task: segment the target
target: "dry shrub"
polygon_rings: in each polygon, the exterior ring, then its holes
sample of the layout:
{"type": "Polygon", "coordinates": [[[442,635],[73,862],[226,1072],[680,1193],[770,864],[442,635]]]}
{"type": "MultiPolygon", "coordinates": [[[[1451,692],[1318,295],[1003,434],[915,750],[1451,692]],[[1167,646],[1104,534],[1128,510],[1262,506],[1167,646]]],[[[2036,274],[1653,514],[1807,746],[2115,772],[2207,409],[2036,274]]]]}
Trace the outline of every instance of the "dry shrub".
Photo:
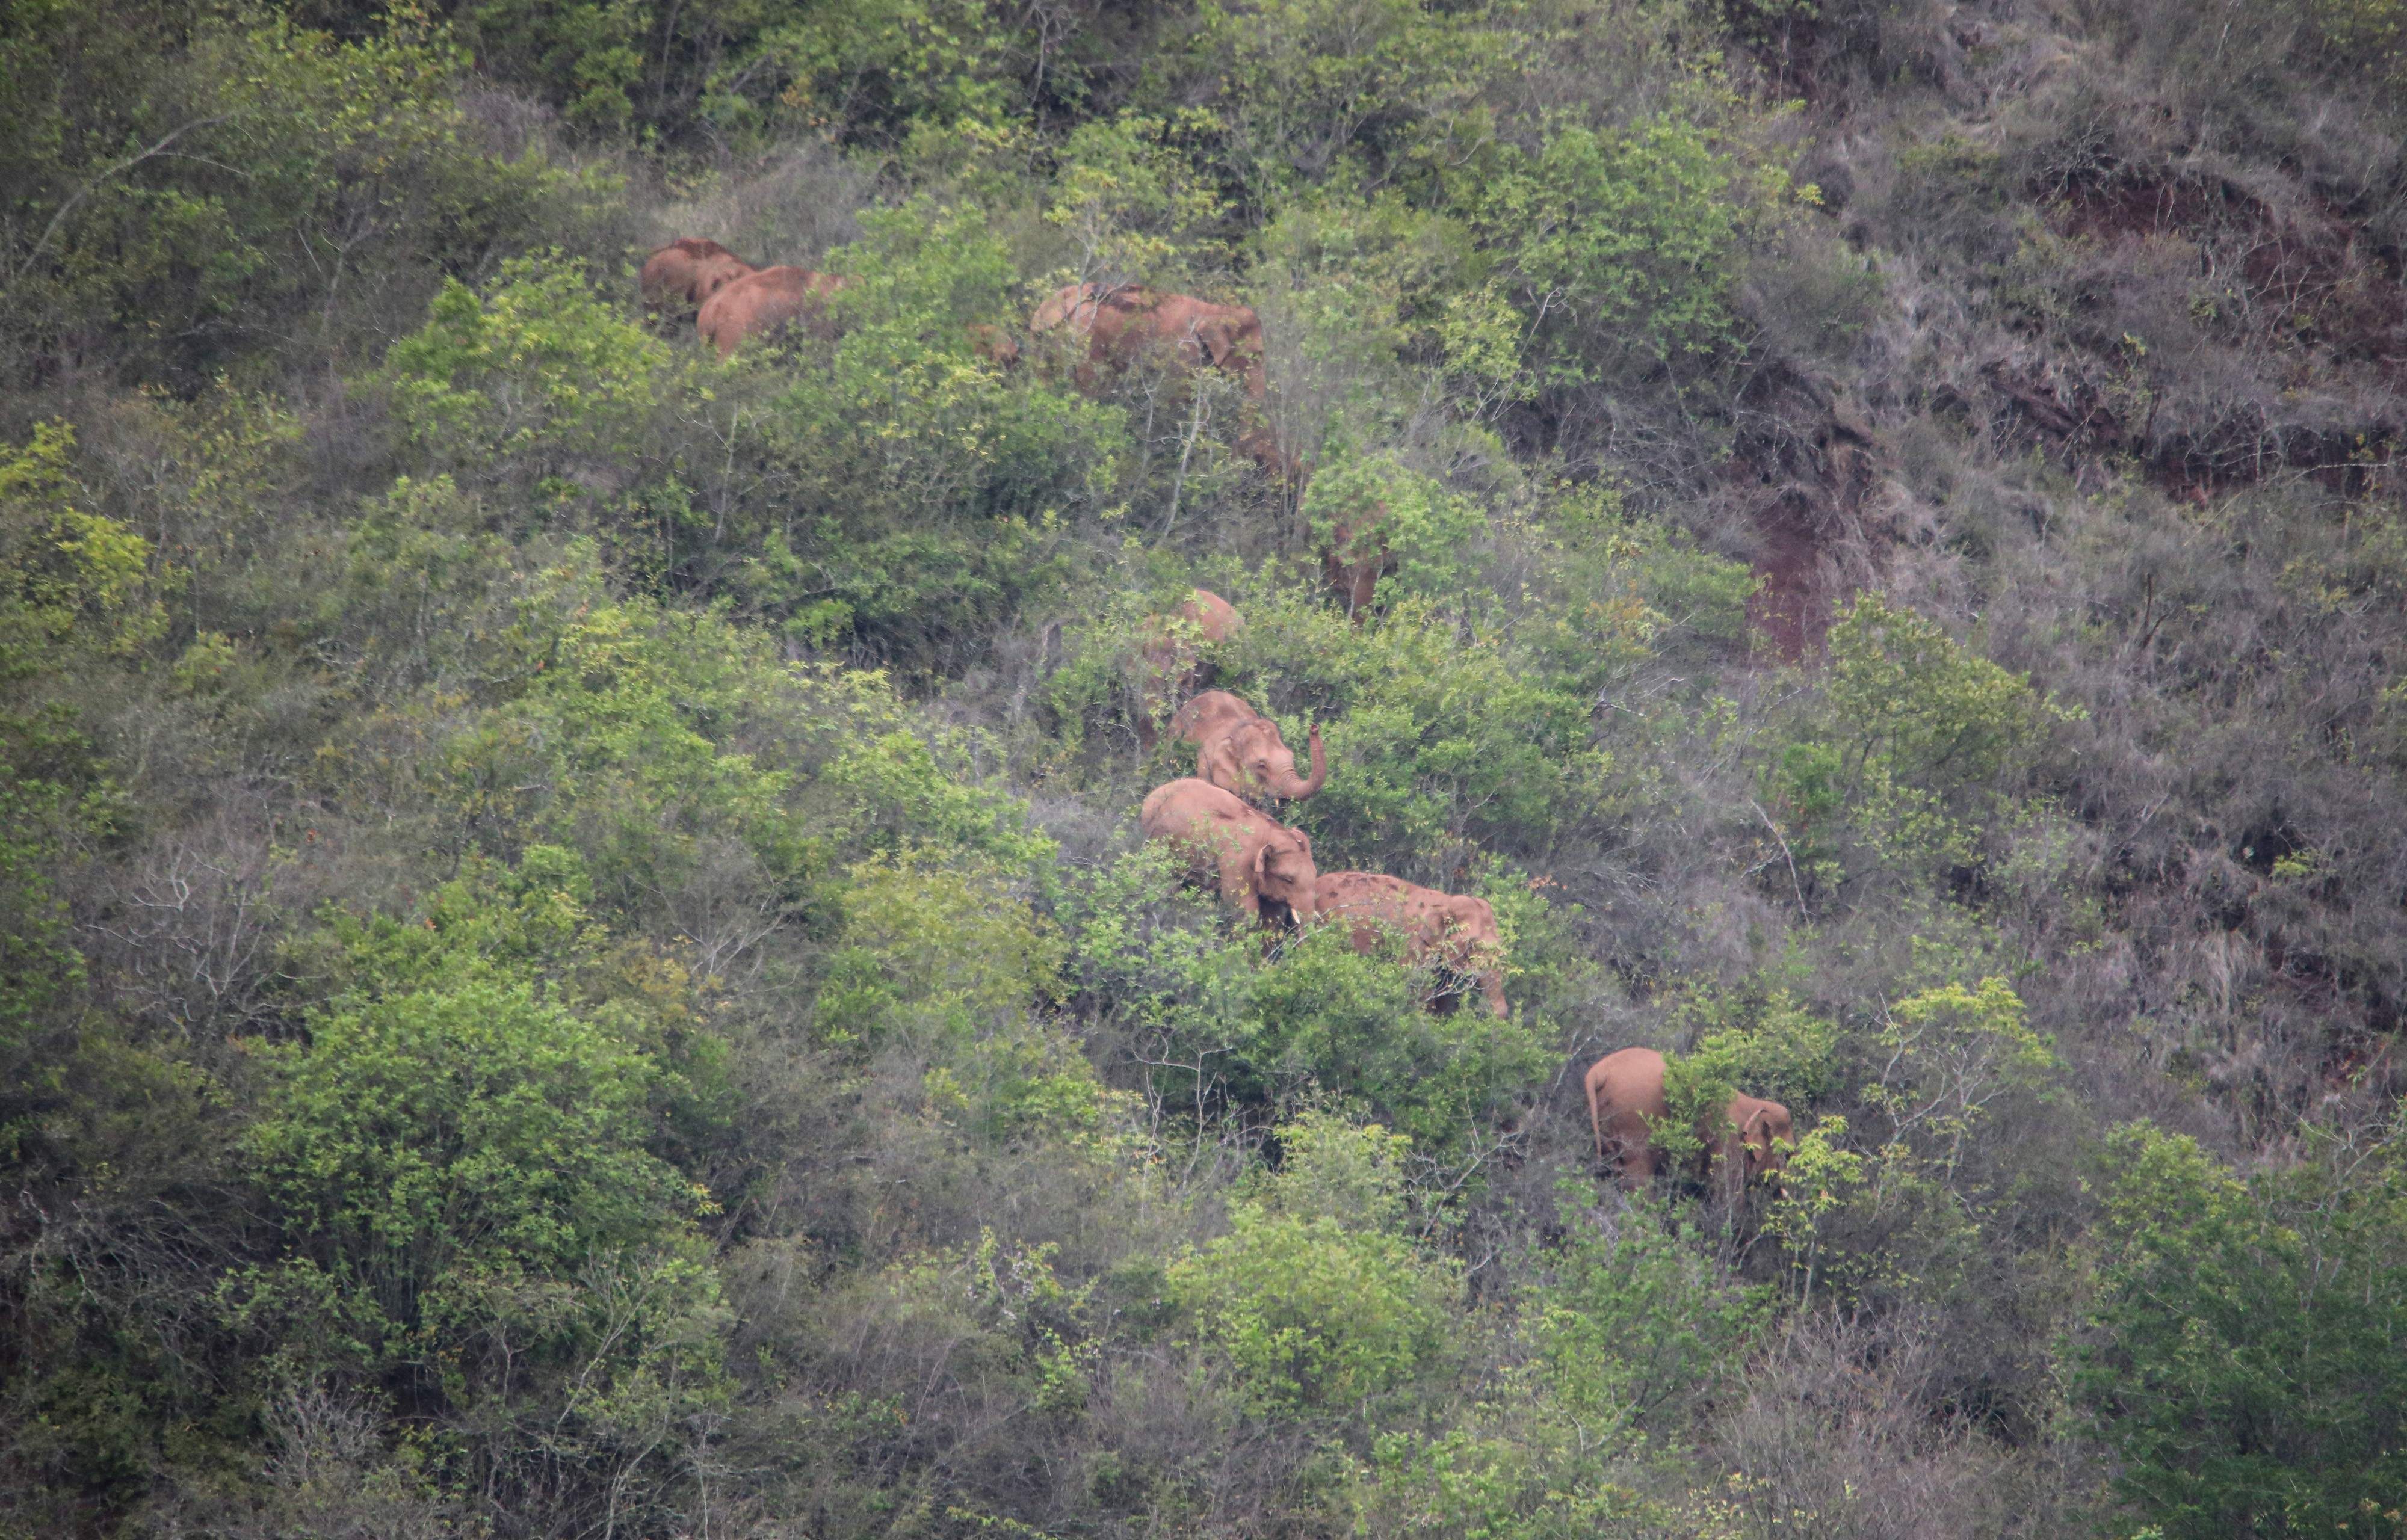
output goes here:
{"type": "Polygon", "coordinates": [[[1747,1535],[1809,1540],[1983,1540],[2066,1534],[2080,1529],[2079,1471],[2054,1448],[2006,1450],[1944,1410],[1936,1388],[1943,1349],[1929,1320],[1911,1315],[1849,1321],[1831,1314],[1802,1320],[1749,1371],[1747,1396],[1721,1418],[1713,1434],[1715,1449],[1729,1468],[1747,1535]]]}

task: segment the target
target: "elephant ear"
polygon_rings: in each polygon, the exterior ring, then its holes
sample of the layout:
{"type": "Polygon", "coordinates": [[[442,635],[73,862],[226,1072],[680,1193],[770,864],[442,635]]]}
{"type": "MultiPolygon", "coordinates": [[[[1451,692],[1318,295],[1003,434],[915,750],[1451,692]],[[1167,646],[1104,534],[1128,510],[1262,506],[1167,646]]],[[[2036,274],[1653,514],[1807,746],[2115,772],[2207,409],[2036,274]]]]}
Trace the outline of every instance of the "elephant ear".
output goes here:
{"type": "Polygon", "coordinates": [[[1225,367],[1234,351],[1235,342],[1234,330],[1226,319],[1214,318],[1198,322],[1194,332],[1198,346],[1208,362],[1217,367],[1225,367]]]}
{"type": "Polygon", "coordinates": [[[1258,847],[1252,865],[1252,870],[1254,890],[1258,898],[1265,891],[1267,876],[1267,863],[1271,849],[1270,843],[1266,841],[1258,847]]]}

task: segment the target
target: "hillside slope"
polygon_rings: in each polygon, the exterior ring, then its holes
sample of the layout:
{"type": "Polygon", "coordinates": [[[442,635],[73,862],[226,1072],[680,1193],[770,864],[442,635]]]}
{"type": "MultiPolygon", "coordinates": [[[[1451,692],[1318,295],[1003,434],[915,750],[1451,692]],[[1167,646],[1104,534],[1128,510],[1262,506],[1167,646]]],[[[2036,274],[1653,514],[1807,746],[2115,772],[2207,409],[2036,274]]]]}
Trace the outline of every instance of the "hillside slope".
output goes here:
{"type": "Polygon", "coordinates": [[[236,1535],[2216,1536],[2398,1533],[2407,1401],[2407,532],[2391,463],[2407,423],[2407,16],[2389,0],[1358,0],[196,6],[16,2],[0,17],[0,1533],[236,1535]],[[1303,834],[1217,891],[1137,825],[1149,792],[1199,769],[1171,711],[1206,684],[1248,701],[1326,782],[1264,808],[1303,834]],[[835,277],[723,357],[638,269],[677,237],[835,277]],[[1583,1074],[1630,1046],[1668,1054],[1665,1176],[1633,1192],[1597,1156],[1583,1074]],[[1314,921],[1312,864],[1471,898],[1448,938],[1314,921]],[[1741,1092],[1794,1113],[1782,1180],[1731,1181],[1708,1115],[1741,1092]]]}

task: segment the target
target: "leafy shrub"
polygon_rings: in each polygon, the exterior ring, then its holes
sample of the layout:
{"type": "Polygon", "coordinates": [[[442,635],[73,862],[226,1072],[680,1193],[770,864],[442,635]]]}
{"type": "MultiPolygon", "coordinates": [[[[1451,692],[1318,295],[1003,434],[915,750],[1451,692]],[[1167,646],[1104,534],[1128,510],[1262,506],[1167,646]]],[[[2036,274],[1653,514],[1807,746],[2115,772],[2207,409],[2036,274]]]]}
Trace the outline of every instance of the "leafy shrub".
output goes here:
{"type": "Polygon", "coordinates": [[[1125,433],[1118,409],[1062,393],[1027,377],[1014,378],[975,352],[969,326],[999,318],[1013,277],[1004,247],[974,211],[922,204],[864,218],[865,240],[826,259],[851,281],[831,305],[846,328],[839,341],[797,343],[805,364],[764,403],[761,428],[790,500],[771,526],[735,530],[762,550],[742,579],[748,600],[800,636],[821,645],[839,641],[916,669],[960,660],[960,649],[1024,604],[1060,591],[1070,575],[1066,533],[1109,485],[1125,433]]]}
{"type": "Polygon", "coordinates": [[[1446,596],[1460,589],[1466,545],[1483,523],[1474,503],[1386,454],[1345,459],[1315,473],[1305,491],[1302,509],[1316,546],[1334,545],[1336,526],[1342,522],[1357,534],[1338,553],[1341,560],[1377,560],[1379,545],[1397,565],[1393,577],[1382,580],[1382,592],[1446,596]]]}
{"type": "Polygon", "coordinates": [[[1454,1285],[1442,1264],[1425,1259],[1396,1229],[1402,1218],[1402,1162],[1409,1141],[1374,1124],[1356,1127],[1328,1113],[1314,1113],[1282,1127],[1285,1165],[1232,1209],[1232,1232],[1173,1265],[1170,1282],[1206,1342],[1229,1356],[1254,1407],[1269,1416],[1345,1411],[1407,1388],[1433,1367],[1447,1346],[1448,1299],[1454,1285]]]}
{"type": "Polygon", "coordinates": [[[2407,1173],[2395,1135],[2360,1151],[2320,1139],[2302,1163],[2242,1180],[2189,1138],[2135,1123],[2108,1141],[2107,1205],[2088,1337],[2075,1347],[2074,1393],[2096,1431],[2122,1460],[2115,1488],[2168,1536],[2298,1535],[2373,1531],[2407,1500],[2407,1455],[2399,1426],[2407,1393],[2395,1344],[2407,1322],[2407,1173]]]}
{"type": "Polygon", "coordinates": [[[1768,776],[1773,791],[1801,827],[1801,871],[1832,886],[1884,869],[1898,873],[1975,862],[1983,831],[2017,805],[2008,786],[2044,728],[2078,714],[2043,701],[2030,683],[1958,644],[1938,625],[1868,592],[1852,602],[1830,631],[1830,666],[1817,719],[1780,750],[1768,776]],[[1859,852],[1845,848],[1847,834],[1861,841],[1859,852]]]}
{"type": "Polygon", "coordinates": [[[967,1040],[1000,1016],[1031,1007],[1042,996],[1055,993],[1062,947],[1049,925],[1030,911],[1025,900],[1007,891],[991,865],[946,871],[907,852],[899,857],[878,856],[855,866],[840,900],[847,918],[842,943],[830,958],[815,1017],[819,1033],[833,1043],[873,1042],[889,1032],[918,1027],[921,1035],[967,1040]]]}
{"type": "Polygon", "coordinates": [[[600,470],[636,454],[649,416],[659,403],[667,352],[661,343],[596,293],[586,270],[554,254],[511,259],[481,296],[453,279],[434,298],[425,328],[395,343],[387,355],[398,418],[414,445],[441,471],[466,478],[508,484],[556,502],[576,491],[563,477],[576,470],[600,470]]]}
{"type": "Polygon", "coordinates": [[[1480,27],[1469,16],[1432,9],[1413,0],[1279,0],[1244,8],[1212,2],[1199,7],[1189,69],[1218,110],[1221,159],[1232,179],[1260,206],[1298,182],[1317,182],[1346,166],[1359,166],[1374,179],[1404,171],[1418,152],[1434,151],[1457,138],[1481,138],[1477,94],[1507,66],[1512,44],[1504,35],[1480,27]]]}
{"type": "Polygon", "coordinates": [[[19,346],[48,352],[66,335],[95,329],[191,379],[238,364],[260,344],[330,352],[395,321],[427,294],[444,270],[471,271],[548,219],[552,237],[581,238],[598,183],[573,178],[531,155],[511,162],[484,154],[449,88],[466,60],[399,21],[349,43],[248,13],[197,20],[189,31],[139,7],[41,7],[28,12],[0,64],[0,154],[9,204],[27,212],[8,242],[10,333],[19,346]]]}
{"type": "Polygon", "coordinates": [[[1294,814],[1332,854],[1321,858],[1397,871],[1416,859],[1435,863],[1470,842],[1526,860],[1577,826],[1612,815],[1615,758],[1595,742],[1588,682],[1614,662],[1609,646],[1590,646],[1576,654],[1577,674],[1555,671],[1518,648],[1518,632],[1500,617],[1451,619],[1430,599],[1405,598],[1359,629],[1327,607],[1288,596],[1260,596],[1247,603],[1247,628],[1223,650],[1230,689],[1321,720],[1333,771],[1325,789],[1294,814]]]}
{"type": "Polygon", "coordinates": [[[1616,134],[1572,126],[1553,134],[1534,155],[1515,156],[1482,190],[1474,218],[1498,260],[1500,281],[1525,318],[1533,365],[1549,384],[1583,384],[1716,349],[1730,341],[1730,298],[1739,250],[1740,209],[1733,169],[1696,125],[1665,116],[1616,134]]]}
{"type": "MultiPolygon", "coordinates": [[[[247,1143],[260,1189],[290,1239],[287,1259],[254,1281],[247,1307],[318,1310],[336,1335],[313,1345],[327,1362],[377,1373],[404,1371],[430,1390],[463,1372],[462,1353],[523,1333],[528,1347],[572,1352],[605,1329],[607,1303],[571,1287],[591,1266],[617,1256],[659,1253],[670,1269],[672,1315],[709,1317],[717,1282],[700,1258],[691,1218],[709,1197],[648,1151],[647,1100],[658,1069],[649,1058],[521,985],[470,982],[450,989],[419,990],[317,1020],[308,1043],[265,1050],[269,1081],[247,1143]]],[[[707,1334],[679,1342],[691,1394],[710,1395],[716,1348],[707,1334]]],[[[478,1363],[477,1391],[506,1392],[512,1369],[506,1356],[478,1363]]],[[[664,1317],[657,1328],[676,1335],[685,1328],[664,1317]]]]}

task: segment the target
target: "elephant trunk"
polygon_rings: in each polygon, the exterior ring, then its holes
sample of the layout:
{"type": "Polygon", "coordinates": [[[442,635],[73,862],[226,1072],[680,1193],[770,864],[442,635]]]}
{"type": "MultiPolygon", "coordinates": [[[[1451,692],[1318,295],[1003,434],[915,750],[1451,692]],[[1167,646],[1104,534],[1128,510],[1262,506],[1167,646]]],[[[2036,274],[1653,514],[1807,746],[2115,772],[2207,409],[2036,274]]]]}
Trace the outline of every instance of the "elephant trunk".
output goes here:
{"type": "Polygon", "coordinates": [[[1324,785],[1327,771],[1326,756],[1319,728],[1316,723],[1308,731],[1308,740],[1311,771],[1308,777],[1300,778],[1295,774],[1292,753],[1284,754],[1284,768],[1274,760],[1269,779],[1273,794],[1285,799],[1300,799],[1311,797],[1324,785]]]}
{"type": "Polygon", "coordinates": [[[1481,985],[1491,1015],[1500,1020],[1507,1018],[1510,1012],[1503,986],[1501,970],[1491,970],[1481,976],[1481,985]]]}

